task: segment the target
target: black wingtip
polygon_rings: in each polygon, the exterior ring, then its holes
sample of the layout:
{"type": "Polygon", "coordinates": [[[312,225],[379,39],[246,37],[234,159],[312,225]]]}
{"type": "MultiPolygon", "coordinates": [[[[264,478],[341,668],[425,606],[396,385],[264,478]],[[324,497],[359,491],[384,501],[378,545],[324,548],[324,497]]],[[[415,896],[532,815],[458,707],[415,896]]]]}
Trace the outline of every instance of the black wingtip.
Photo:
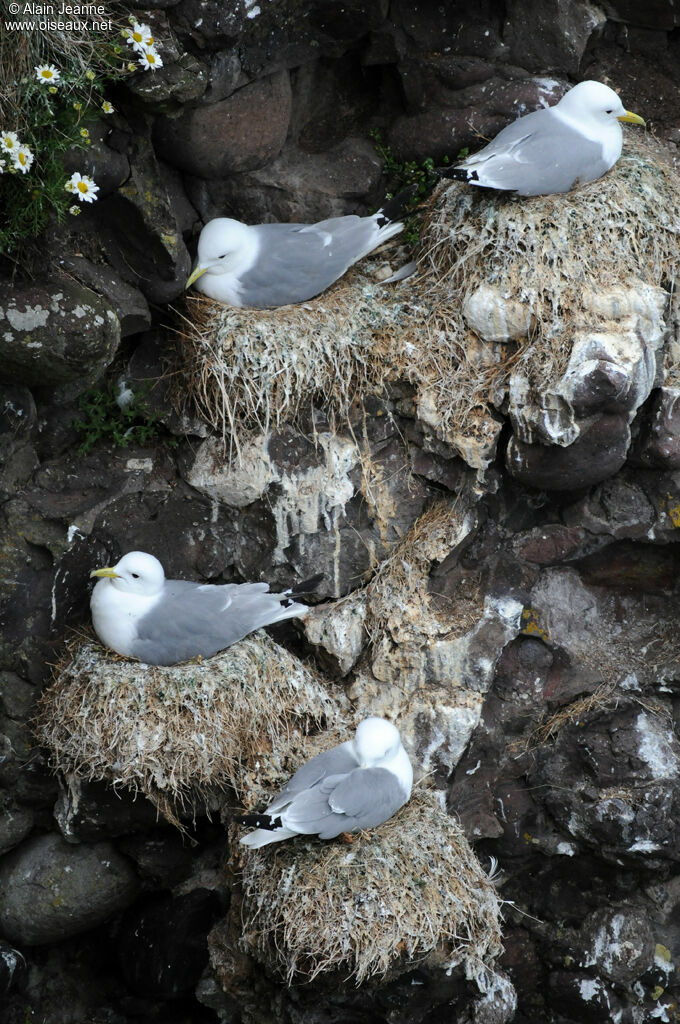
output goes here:
{"type": "Polygon", "coordinates": [[[312,577],[298,583],[291,587],[288,593],[298,595],[308,594],[315,590],[318,585],[325,579],[325,573],[319,573],[312,577]]]}
{"type": "Polygon", "coordinates": [[[418,186],[414,183],[401,191],[395,196],[386,201],[377,212],[378,220],[378,226],[383,227],[390,223],[399,220],[407,212],[407,208],[417,194],[418,186]]]}
{"type": "Polygon", "coordinates": [[[273,831],[282,827],[281,817],[279,816],[273,818],[265,813],[260,814],[248,814],[234,817],[233,821],[243,826],[254,827],[269,831],[273,831]]]}
{"type": "Polygon", "coordinates": [[[477,171],[468,169],[463,167],[444,167],[436,169],[438,176],[443,179],[453,179],[467,182],[478,180],[478,176],[477,171]]]}

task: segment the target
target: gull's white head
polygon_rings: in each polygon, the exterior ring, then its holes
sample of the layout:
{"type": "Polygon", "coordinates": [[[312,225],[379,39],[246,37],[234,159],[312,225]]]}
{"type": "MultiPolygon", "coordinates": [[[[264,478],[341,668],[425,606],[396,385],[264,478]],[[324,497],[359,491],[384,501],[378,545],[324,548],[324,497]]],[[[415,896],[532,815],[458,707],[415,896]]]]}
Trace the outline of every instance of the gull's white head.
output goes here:
{"type": "Polygon", "coordinates": [[[389,760],[397,754],[401,748],[401,741],[399,732],[395,726],[387,720],[376,717],[370,717],[363,720],[357,727],[354,740],[355,747],[360,764],[364,766],[374,765],[385,760],[389,760]]]}
{"type": "Polygon", "coordinates": [[[147,553],[139,551],[132,551],[123,556],[115,566],[98,569],[91,572],[89,576],[108,580],[116,589],[124,592],[147,596],[154,596],[162,590],[165,578],[163,567],[157,558],[147,553]]]}
{"type": "Polygon", "coordinates": [[[615,124],[620,121],[644,125],[644,120],[638,115],[626,110],[617,94],[610,88],[602,83],[594,81],[585,81],[576,85],[564,95],[556,106],[575,121],[590,120],[604,125],[615,124]]]}
{"type": "Polygon", "coordinates": [[[229,218],[218,218],[212,220],[203,228],[199,237],[196,264],[184,287],[188,288],[204,274],[221,275],[239,270],[244,256],[250,262],[253,245],[252,232],[249,226],[229,218]]]}

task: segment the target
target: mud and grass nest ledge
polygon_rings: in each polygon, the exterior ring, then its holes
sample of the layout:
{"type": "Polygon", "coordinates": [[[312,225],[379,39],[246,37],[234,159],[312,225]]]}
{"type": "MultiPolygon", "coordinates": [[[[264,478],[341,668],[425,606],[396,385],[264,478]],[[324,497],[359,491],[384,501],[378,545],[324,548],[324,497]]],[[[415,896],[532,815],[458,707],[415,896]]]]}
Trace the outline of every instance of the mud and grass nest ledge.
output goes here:
{"type": "Polygon", "coordinates": [[[350,844],[338,840],[326,843],[301,837],[242,855],[243,927],[242,948],[290,983],[306,983],[325,973],[335,972],[360,984],[371,978],[394,977],[420,963],[449,970],[462,964],[468,977],[483,987],[485,974],[501,951],[500,898],[454,819],[442,808],[439,794],[417,787],[410,801],[392,819],[368,833],[359,833],[350,844]]]}
{"type": "Polygon", "coordinates": [[[321,729],[325,735],[343,727],[343,702],[330,694],[317,674],[263,633],[256,633],[211,658],[170,667],[153,666],[117,657],[95,643],[74,642],[55,669],[54,680],[40,699],[34,723],[36,738],[49,752],[51,766],[58,771],[143,793],[169,821],[179,824],[179,815],[205,804],[214,791],[232,790],[246,808],[263,801],[289,778],[301,749],[307,749],[321,729]]]}
{"type": "Polygon", "coordinates": [[[502,415],[510,377],[518,367],[538,392],[556,385],[568,364],[574,333],[585,325],[596,331],[605,318],[584,305],[583,292],[614,287],[673,288],[680,265],[680,184],[653,140],[627,138],[624,155],[606,176],[566,194],[523,199],[454,182],[442,182],[424,208],[417,276],[395,285],[383,285],[375,278],[379,262],[388,258],[393,269],[410,258],[407,252],[396,253],[396,240],[352,269],[321,296],[302,304],[268,311],[233,308],[201,298],[191,298],[181,326],[180,367],[175,377],[178,402],[191,398],[210,427],[228,441],[233,455],[247,431],[275,430],[314,403],[325,412],[345,417],[352,404],[371,394],[387,394],[392,383],[408,383],[414,388],[421,417],[465,457],[465,439],[478,436],[488,410],[502,415]],[[483,303],[484,288],[495,292],[501,322],[510,303],[523,326],[502,339],[484,336],[468,315],[472,296],[483,303]]]}

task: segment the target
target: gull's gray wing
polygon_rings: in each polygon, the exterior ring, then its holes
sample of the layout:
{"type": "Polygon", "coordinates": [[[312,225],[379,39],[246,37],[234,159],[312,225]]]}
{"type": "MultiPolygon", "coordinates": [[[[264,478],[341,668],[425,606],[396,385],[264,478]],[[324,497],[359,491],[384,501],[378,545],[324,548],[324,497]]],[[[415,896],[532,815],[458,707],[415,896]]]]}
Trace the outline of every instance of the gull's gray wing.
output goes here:
{"type": "Polygon", "coordinates": [[[132,655],[149,664],[172,665],[197,656],[209,657],[265,625],[298,615],[306,610],[306,605],[291,603],[284,607],[285,595],[268,593],[268,583],[204,585],[186,581],[166,581],[161,599],[150,612],[137,621],[137,637],[132,646],[132,655]]]}
{"type": "Polygon", "coordinates": [[[331,839],[343,832],[349,832],[377,826],[387,820],[406,802],[407,796],[397,777],[386,768],[357,768],[345,775],[329,776],[318,785],[297,795],[285,811],[284,826],[302,834],[318,834],[321,839],[331,839]]]}
{"type": "Polygon", "coordinates": [[[610,168],[603,158],[603,148],[601,144],[588,139],[547,110],[540,110],[519,119],[503,129],[490,144],[458,165],[472,176],[475,171],[479,185],[514,191],[521,195],[533,195],[566,192],[576,184],[597,179],[610,168]]]}
{"type": "Polygon", "coordinates": [[[353,771],[358,766],[353,744],[351,740],[322,753],[312,758],[301,767],[292,777],[269,806],[267,810],[268,814],[277,814],[299,793],[316,786],[329,776],[343,776],[353,771]]]}
{"type": "Polygon", "coordinates": [[[275,307],[304,301],[318,295],[344,274],[348,267],[378,244],[378,226],[370,217],[348,216],[328,220],[315,225],[281,224],[265,224],[254,227],[258,237],[259,251],[255,265],[240,277],[240,299],[245,305],[257,308],[275,307]]]}

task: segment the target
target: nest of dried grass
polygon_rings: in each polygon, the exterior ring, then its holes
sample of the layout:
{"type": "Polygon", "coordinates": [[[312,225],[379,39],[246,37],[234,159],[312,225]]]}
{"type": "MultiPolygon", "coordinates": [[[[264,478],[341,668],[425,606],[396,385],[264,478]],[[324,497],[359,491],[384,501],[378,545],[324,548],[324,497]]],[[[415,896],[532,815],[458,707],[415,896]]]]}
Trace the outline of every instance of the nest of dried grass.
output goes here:
{"type": "Polygon", "coordinates": [[[376,263],[366,259],[321,296],[302,305],[268,311],[238,310],[203,299],[192,299],[184,325],[179,390],[193,399],[211,427],[238,447],[239,431],[270,429],[295,420],[299,410],[315,400],[326,410],[345,415],[351,402],[386,390],[396,380],[410,383],[429,410],[437,435],[469,458],[466,441],[489,443],[494,433],[492,410],[502,406],[511,373],[519,368],[537,393],[554,386],[567,366],[574,331],[585,324],[597,330],[597,313],[583,310],[583,287],[604,288],[634,279],[655,286],[671,286],[679,266],[680,186],[674,173],[657,157],[654,144],[630,135],[624,155],[607,176],[565,195],[521,199],[456,182],[440,184],[425,209],[418,277],[396,287],[380,285],[371,277],[376,263]],[[462,305],[482,284],[498,285],[509,299],[525,304],[533,322],[530,337],[503,344],[479,340],[463,318],[462,305]]]}
{"type": "Polygon", "coordinates": [[[307,746],[306,735],[342,723],[343,702],[327,692],[319,676],[262,632],[248,637],[211,659],[169,667],[152,666],[116,657],[94,643],[78,644],[68,651],[40,700],[33,728],[40,743],[48,749],[53,769],[89,780],[100,780],[145,794],[169,820],[177,824],[177,813],[205,802],[212,791],[231,788],[246,807],[264,800],[290,777],[298,746],[307,746]]]}
{"type": "Polygon", "coordinates": [[[400,353],[393,340],[414,316],[408,304],[395,297],[386,303],[387,288],[370,276],[372,261],[348,272],[337,284],[317,298],[304,303],[273,310],[249,310],[226,306],[203,297],[188,297],[188,315],[181,327],[183,372],[181,376],[182,398],[187,390],[207,424],[238,448],[240,436],[249,430],[268,431],[295,420],[301,408],[317,395],[327,413],[345,416],[356,397],[383,392],[386,381],[399,375],[400,353]]]}
{"type": "Polygon", "coordinates": [[[626,151],[608,174],[567,194],[520,198],[458,183],[440,186],[431,198],[423,235],[424,271],[420,286],[430,295],[432,312],[428,327],[443,339],[439,355],[444,373],[435,390],[445,408],[452,388],[481,395],[491,369],[495,388],[499,378],[520,367],[537,392],[554,385],[566,369],[574,331],[586,325],[597,331],[599,318],[593,310],[584,311],[583,291],[625,285],[634,279],[648,285],[672,288],[680,266],[680,183],[675,172],[660,159],[654,143],[632,134],[626,138],[626,151]],[[507,298],[525,304],[534,324],[528,343],[504,345],[500,365],[486,367],[471,380],[459,352],[475,339],[462,314],[463,302],[483,284],[498,285],[507,298]]]}
{"type": "Polygon", "coordinates": [[[324,843],[302,837],[243,855],[243,947],[288,981],[307,982],[325,972],[339,972],[359,984],[372,977],[401,973],[412,964],[427,959],[448,969],[463,963],[468,977],[478,978],[501,950],[500,902],[494,887],[453,818],[443,810],[437,793],[416,789],[410,801],[394,818],[369,833],[360,833],[350,845],[339,841],[324,843]]]}

